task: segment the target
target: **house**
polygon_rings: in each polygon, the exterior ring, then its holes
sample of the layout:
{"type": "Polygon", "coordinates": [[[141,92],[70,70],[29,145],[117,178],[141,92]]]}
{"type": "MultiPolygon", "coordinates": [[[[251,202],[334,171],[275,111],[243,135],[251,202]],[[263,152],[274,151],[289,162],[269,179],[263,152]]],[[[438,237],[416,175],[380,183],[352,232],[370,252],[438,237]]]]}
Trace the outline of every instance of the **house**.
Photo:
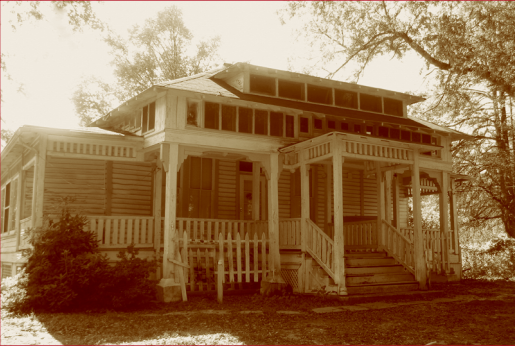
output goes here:
{"type": "Polygon", "coordinates": [[[193,76],[157,84],[129,100],[82,130],[69,130],[24,126],[18,130],[1,155],[2,231],[1,235],[2,277],[14,274],[23,263],[20,251],[28,246],[23,236],[25,229],[43,224],[43,215],[56,215],[56,202],[65,197],[73,198],[70,206],[88,216],[90,230],[97,234],[101,250],[114,261],[118,251],[134,242],[142,257],[157,256],[162,265],[157,274],[163,300],[175,300],[192,291],[213,291],[218,277],[230,288],[238,289],[263,280],[291,285],[295,292],[305,293],[323,290],[342,295],[426,289],[428,276],[438,274],[452,280],[461,280],[461,262],[457,213],[454,195],[455,182],[464,177],[452,173],[451,142],[467,136],[462,133],[407,116],[407,106],[425,100],[416,96],[241,63],[236,63],[193,76]],[[440,229],[422,228],[421,198],[437,194],[440,202],[440,229]]]}

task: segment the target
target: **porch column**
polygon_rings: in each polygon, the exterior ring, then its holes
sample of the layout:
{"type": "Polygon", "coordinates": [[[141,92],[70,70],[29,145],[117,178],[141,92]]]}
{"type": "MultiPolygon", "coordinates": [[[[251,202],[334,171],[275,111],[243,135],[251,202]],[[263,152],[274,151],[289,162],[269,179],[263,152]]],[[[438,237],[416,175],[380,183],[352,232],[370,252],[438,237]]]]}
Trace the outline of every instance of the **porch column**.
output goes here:
{"type": "MultiPolygon", "coordinates": [[[[154,177],[154,189],[153,204],[154,226],[154,248],[156,252],[157,259],[159,260],[160,255],[161,243],[161,229],[162,211],[161,207],[162,203],[161,196],[162,198],[162,184],[163,166],[161,160],[158,159],[156,163],[154,177]]],[[[161,279],[161,272],[158,267],[156,274],[156,279],[161,279]]]]}
{"type": "Polygon", "coordinates": [[[280,173],[279,168],[279,153],[270,153],[270,170],[268,186],[268,207],[269,229],[270,252],[271,264],[270,262],[272,273],[271,282],[284,282],[280,274],[281,268],[279,245],[279,210],[278,187],[278,182],[280,173]]]}
{"type": "Polygon", "coordinates": [[[181,289],[179,281],[175,274],[176,269],[174,263],[170,261],[175,260],[175,240],[172,233],[176,230],[177,180],[177,174],[179,150],[179,145],[176,143],[161,143],[161,158],[166,175],[165,215],[164,230],[164,243],[163,266],[163,277],[158,285],[158,300],[165,302],[176,301],[181,300],[181,289]]]}
{"type": "Polygon", "coordinates": [[[427,290],[426,279],[427,278],[423,239],[422,222],[421,207],[420,184],[419,156],[418,149],[413,149],[413,157],[414,163],[412,166],[412,184],[413,206],[414,228],[414,241],[415,263],[415,273],[416,279],[419,283],[419,288],[422,290],[427,290]]]}
{"type": "Polygon", "coordinates": [[[336,140],[331,143],[333,154],[333,178],[334,200],[334,263],[336,283],[338,286],[338,293],[341,295],[347,295],[347,292],[345,279],[344,256],[345,252],[344,243],[343,200],[343,177],[342,168],[343,162],[341,142],[336,140]]]}
{"type": "Polygon", "coordinates": [[[254,161],[252,168],[252,174],[253,178],[252,180],[253,184],[252,191],[252,210],[253,220],[258,221],[260,218],[260,161],[254,161]]]}
{"type": "Polygon", "coordinates": [[[382,223],[385,218],[385,195],[383,174],[381,170],[380,162],[376,162],[376,174],[377,196],[377,231],[379,239],[378,247],[384,248],[387,242],[386,235],[383,231],[383,225],[382,223]]]}
{"type": "Polygon", "coordinates": [[[451,185],[451,190],[452,188],[450,199],[451,197],[450,204],[450,225],[453,232],[453,246],[455,254],[460,254],[459,241],[459,222],[457,214],[456,195],[456,184],[453,178],[451,185]]]}
{"type": "Polygon", "coordinates": [[[449,259],[450,246],[449,227],[449,200],[448,196],[449,184],[449,173],[445,172],[441,172],[441,191],[439,200],[440,206],[439,205],[440,215],[440,229],[442,242],[442,253],[443,269],[448,275],[450,270],[449,259]]]}
{"type": "Polygon", "coordinates": [[[43,225],[44,189],[45,172],[47,148],[47,135],[41,135],[39,141],[38,152],[37,150],[35,163],[34,176],[33,196],[32,217],[32,223],[33,227],[39,227],[43,225]]]}
{"type": "Polygon", "coordinates": [[[301,228],[301,245],[302,263],[304,267],[303,276],[303,292],[306,293],[310,290],[310,273],[312,264],[311,260],[307,261],[306,258],[307,238],[307,221],[310,217],[310,207],[309,184],[310,184],[309,177],[309,166],[305,164],[304,153],[303,151],[299,153],[300,166],[299,170],[301,193],[301,220],[300,224],[301,228]]]}

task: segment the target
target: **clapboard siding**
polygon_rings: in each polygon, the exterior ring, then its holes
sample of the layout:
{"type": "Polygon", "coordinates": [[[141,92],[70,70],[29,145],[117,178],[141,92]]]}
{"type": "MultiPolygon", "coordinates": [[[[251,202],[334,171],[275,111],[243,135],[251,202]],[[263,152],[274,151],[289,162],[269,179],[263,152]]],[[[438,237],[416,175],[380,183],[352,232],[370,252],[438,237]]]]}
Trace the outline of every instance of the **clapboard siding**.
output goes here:
{"type": "Polygon", "coordinates": [[[290,218],[291,210],[291,204],[290,206],[291,199],[290,194],[291,196],[291,173],[288,171],[282,171],[278,183],[279,189],[278,193],[279,197],[279,218],[290,218]]]}
{"type": "Polygon", "coordinates": [[[112,162],[112,173],[111,182],[112,186],[111,205],[111,215],[131,215],[152,216],[152,198],[153,194],[152,185],[152,163],[122,162],[112,162]],[[134,198],[135,195],[139,198],[134,198]]]}
{"type": "Polygon", "coordinates": [[[13,235],[9,236],[6,236],[2,237],[1,244],[1,251],[4,252],[12,252],[16,251],[16,237],[13,235]]]}
{"type": "Polygon", "coordinates": [[[400,188],[399,191],[399,212],[400,228],[407,228],[408,226],[408,197],[406,197],[406,189],[400,188]]]}
{"type": "Polygon", "coordinates": [[[20,216],[22,220],[23,219],[31,216],[32,212],[32,203],[33,191],[34,167],[24,172],[24,190],[22,193],[24,194],[23,199],[23,204],[20,216]]]}
{"type": "Polygon", "coordinates": [[[363,199],[364,205],[364,216],[377,216],[378,212],[377,207],[377,183],[375,175],[367,177],[365,175],[363,178],[364,200],[363,199]]]}
{"type": "Polygon", "coordinates": [[[325,170],[323,165],[315,165],[311,166],[316,170],[316,198],[317,202],[316,213],[316,223],[321,229],[325,229],[326,219],[325,211],[326,205],[326,177],[325,170]]]}
{"type": "Polygon", "coordinates": [[[217,217],[220,219],[238,219],[240,215],[236,215],[237,195],[237,175],[236,168],[237,170],[237,162],[226,160],[218,160],[218,186],[217,217]]]}
{"type": "Polygon", "coordinates": [[[71,159],[48,156],[46,162],[46,167],[44,187],[44,212],[54,214],[59,212],[59,204],[63,198],[68,197],[72,199],[68,206],[71,208],[72,212],[81,212],[86,215],[104,215],[106,206],[105,191],[105,161],[94,160],[71,159]]]}

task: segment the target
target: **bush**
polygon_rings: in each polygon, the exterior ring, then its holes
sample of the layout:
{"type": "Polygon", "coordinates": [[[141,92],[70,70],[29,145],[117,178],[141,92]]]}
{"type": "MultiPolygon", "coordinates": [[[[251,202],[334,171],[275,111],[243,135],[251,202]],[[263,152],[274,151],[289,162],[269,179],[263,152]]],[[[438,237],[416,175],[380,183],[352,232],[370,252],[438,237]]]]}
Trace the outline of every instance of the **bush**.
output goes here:
{"type": "Polygon", "coordinates": [[[128,249],[129,257],[123,250],[119,254],[120,261],[113,266],[109,264],[107,256],[100,254],[95,234],[84,230],[88,218],[78,215],[73,216],[64,208],[58,221],[45,220],[46,226],[28,232],[28,241],[32,248],[25,251],[24,256],[29,258],[24,271],[17,277],[2,284],[2,306],[11,311],[27,312],[31,310],[60,311],[79,310],[99,308],[131,308],[147,303],[155,297],[155,282],[149,279],[150,275],[156,268],[156,262],[136,258],[137,252],[131,245],[128,249]],[[4,289],[6,297],[4,301],[4,289]]]}

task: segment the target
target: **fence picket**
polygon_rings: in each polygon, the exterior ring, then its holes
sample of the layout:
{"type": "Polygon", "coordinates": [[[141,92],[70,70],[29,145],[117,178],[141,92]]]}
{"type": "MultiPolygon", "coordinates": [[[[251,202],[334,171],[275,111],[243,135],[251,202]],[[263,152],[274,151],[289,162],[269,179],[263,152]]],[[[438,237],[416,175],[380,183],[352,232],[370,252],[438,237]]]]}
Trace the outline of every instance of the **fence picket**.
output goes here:
{"type": "Polygon", "coordinates": [[[249,234],[248,231],[245,235],[245,265],[246,281],[247,283],[250,282],[250,257],[249,238],[249,234]]]}
{"type": "Polygon", "coordinates": [[[242,268],[241,249],[241,239],[239,231],[236,235],[237,256],[237,277],[238,283],[241,283],[242,281],[242,268]]]}
{"type": "Polygon", "coordinates": [[[253,246],[254,246],[253,266],[254,272],[254,282],[258,282],[258,265],[259,261],[258,244],[258,236],[256,231],[254,234],[253,246]]]}
{"type": "MultiPolygon", "coordinates": [[[[264,233],[262,233],[261,240],[262,258],[262,280],[264,280],[266,276],[266,253],[266,243],[264,233]]],[[[270,262],[269,263],[270,265],[270,262]]]]}

